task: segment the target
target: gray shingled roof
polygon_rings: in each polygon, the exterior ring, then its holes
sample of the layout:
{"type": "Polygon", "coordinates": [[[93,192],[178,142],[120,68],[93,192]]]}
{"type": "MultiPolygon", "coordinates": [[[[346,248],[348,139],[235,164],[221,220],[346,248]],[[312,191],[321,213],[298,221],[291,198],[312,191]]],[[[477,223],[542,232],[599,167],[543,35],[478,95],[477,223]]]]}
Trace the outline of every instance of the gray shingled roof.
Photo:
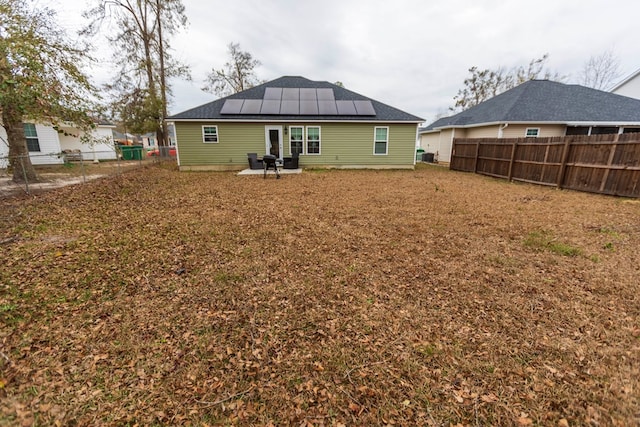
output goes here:
{"type": "Polygon", "coordinates": [[[279,121],[286,120],[295,121],[304,120],[331,121],[379,121],[394,122],[398,121],[415,122],[423,122],[423,119],[328,82],[318,81],[312,81],[303,77],[291,76],[285,76],[230,96],[191,109],[166,118],[170,120],[240,120],[244,121],[261,120],[274,120],[279,121]],[[243,114],[233,115],[227,114],[221,115],[220,111],[226,99],[263,99],[266,87],[299,88],[332,88],[336,100],[370,100],[376,112],[376,116],[339,116],[315,115],[311,116],[305,115],[251,115],[243,114]]]}
{"type": "Polygon", "coordinates": [[[635,99],[578,85],[571,85],[545,80],[531,80],[453,116],[441,118],[420,131],[426,132],[439,128],[469,126],[500,122],[563,123],[585,122],[590,123],[640,123],[640,100],[635,99]]]}

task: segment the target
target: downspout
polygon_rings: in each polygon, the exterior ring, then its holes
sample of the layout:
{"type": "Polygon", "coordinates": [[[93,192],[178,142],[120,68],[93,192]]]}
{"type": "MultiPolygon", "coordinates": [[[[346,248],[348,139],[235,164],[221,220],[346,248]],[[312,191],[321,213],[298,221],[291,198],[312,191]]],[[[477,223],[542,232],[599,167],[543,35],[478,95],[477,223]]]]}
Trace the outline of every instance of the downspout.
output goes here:
{"type": "Polygon", "coordinates": [[[509,125],[509,123],[505,123],[504,125],[499,126],[498,134],[498,138],[500,139],[503,138],[503,130],[507,128],[509,125]]]}
{"type": "MultiPolygon", "coordinates": [[[[180,167],[181,165],[180,161],[180,157],[178,148],[177,133],[177,129],[175,123],[176,122],[167,122],[167,128],[171,123],[173,126],[175,138],[174,143],[175,143],[176,157],[177,166],[180,167]]],[[[167,134],[167,140],[169,139],[167,134]]]]}
{"type": "Polygon", "coordinates": [[[419,132],[419,125],[416,125],[416,146],[414,147],[413,160],[413,165],[415,168],[417,161],[416,163],[417,151],[418,147],[422,148],[421,147],[421,138],[419,132]]]}
{"type": "Polygon", "coordinates": [[[449,145],[449,160],[447,161],[451,162],[453,155],[454,157],[455,151],[454,147],[454,142],[456,130],[456,128],[452,128],[450,144],[449,145]]]}

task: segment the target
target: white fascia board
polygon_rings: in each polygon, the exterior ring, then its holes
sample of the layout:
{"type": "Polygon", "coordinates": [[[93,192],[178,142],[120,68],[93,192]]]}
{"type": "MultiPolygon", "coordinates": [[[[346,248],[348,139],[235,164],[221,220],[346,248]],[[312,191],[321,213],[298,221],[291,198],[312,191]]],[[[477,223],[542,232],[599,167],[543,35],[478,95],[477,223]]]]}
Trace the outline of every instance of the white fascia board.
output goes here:
{"type": "Polygon", "coordinates": [[[266,119],[247,120],[235,119],[167,119],[168,122],[206,122],[229,123],[281,123],[285,124],[294,123],[307,123],[311,122],[316,123],[362,123],[393,124],[417,124],[424,123],[421,121],[405,121],[383,120],[328,120],[314,119],[310,117],[306,119],[272,119],[274,120],[266,119]]]}

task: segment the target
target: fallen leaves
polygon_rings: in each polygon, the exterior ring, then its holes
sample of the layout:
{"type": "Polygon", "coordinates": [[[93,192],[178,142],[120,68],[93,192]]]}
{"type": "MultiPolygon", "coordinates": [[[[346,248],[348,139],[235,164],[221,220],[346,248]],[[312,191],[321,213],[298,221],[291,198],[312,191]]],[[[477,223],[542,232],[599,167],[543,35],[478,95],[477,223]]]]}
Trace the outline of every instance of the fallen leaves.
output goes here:
{"type": "Polygon", "coordinates": [[[333,171],[289,176],[279,181],[245,178],[226,173],[192,174],[152,168],[115,179],[57,191],[33,199],[0,202],[7,212],[21,212],[0,220],[0,351],[0,417],[12,424],[144,425],[155,424],[188,425],[559,425],[632,425],[640,390],[637,295],[640,235],[638,206],[604,197],[501,182],[431,167],[414,171],[333,171]],[[585,252],[572,258],[529,249],[522,241],[534,230],[545,230],[585,252]],[[433,192],[433,181],[448,191],[433,192]],[[615,251],[604,249],[615,236],[615,251]]]}

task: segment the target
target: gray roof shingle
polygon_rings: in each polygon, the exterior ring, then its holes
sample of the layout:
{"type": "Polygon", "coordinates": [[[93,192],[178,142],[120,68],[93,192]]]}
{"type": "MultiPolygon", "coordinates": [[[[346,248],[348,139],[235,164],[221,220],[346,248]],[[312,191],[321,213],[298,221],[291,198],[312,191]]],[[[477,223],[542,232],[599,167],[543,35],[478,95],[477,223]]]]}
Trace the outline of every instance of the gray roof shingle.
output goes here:
{"type": "Polygon", "coordinates": [[[296,121],[303,120],[336,121],[348,121],[423,122],[423,119],[328,82],[320,81],[312,81],[303,77],[293,76],[285,76],[252,88],[185,111],[166,118],[170,120],[240,120],[246,121],[259,120],[287,120],[296,121]],[[276,115],[220,114],[222,107],[227,99],[263,99],[266,87],[273,88],[296,88],[333,89],[336,101],[344,100],[361,101],[371,101],[375,111],[375,116],[361,116],[355,115],[351,116],[339,115],[276,115]]]}
{"type": "Polygon", "coordinates": [[[601,122],[612,123],[640,123],[640,100],[614,94],[578,85],[565,84],[546,80],[531,80],[453,116],[442,118],[434,122],[421,131],[426,132],[439,128],[476,125],[501,122],[562,123],[580,122],[595,123],[601,122]]]}

